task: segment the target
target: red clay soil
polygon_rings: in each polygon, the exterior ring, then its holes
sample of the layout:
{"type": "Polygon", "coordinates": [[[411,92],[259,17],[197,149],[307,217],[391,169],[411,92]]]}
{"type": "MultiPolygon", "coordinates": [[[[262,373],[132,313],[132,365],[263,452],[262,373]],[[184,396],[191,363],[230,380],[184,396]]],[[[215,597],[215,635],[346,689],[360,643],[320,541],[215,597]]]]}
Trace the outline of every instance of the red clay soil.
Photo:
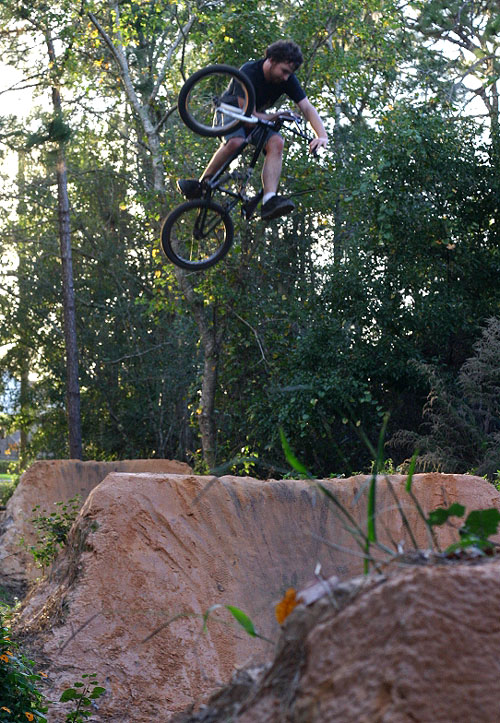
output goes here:
{"type": "MultiPolygon", "coordinates": [[[[302,588],[313,579],[318,561],[325,576],[336,575],[344,581],[362,570],[362,559],[350,553],[359,551],[350,534],[343,528],[332,504],[315,485],[305,481],[261,481],[231,477],[215,478],[175,475],[112,473],[91,492],[71,533],[67,551],[57,560],[49,579],[39,583],[28,598],[16,626],[46,670],[53,700],[83,673],[95,672],[108,693],[100,699],[96,720],[129,723],[162,721],[212,692],[240,666],[273,658],[274,646],[247,636],[223,607],[213,611],[203,632],[203,616],[211,606],[230,604],[245,610],[264,636],[277,641],[280,629],[274,618],[274,606],[288,587],[302,588]]],[[[470,510],[500,505],[500,494],[481,478],[447,475],[416,475],[413,487],[425,512],[459,500],[470,510]]],[[[426,621],[426,596],[418,608],[413,598],[420,588],[402,584],[397,605],[381,589],[372,611],[367,601],[362,613],[375,629],[386,607],[393,626],[381,637],[373,629],[373,645],[380,646],[405,629],[402,620],[413,617],[413,631],[425,625],[430,636],[433,626],[438,624],[437,607],[429,607],[430,620],[426,621]]],[[[378,536],[390,543],[412,547],[385,479],[378,480],[378,536]]],[[[325,481],[363,527],[366,515],[364,487],[367,477],[325,481]]],[[[426,529],[404,492],[404,477],[390,477],[421,547],[429,547],[426,529]]],[[[401,659],[391,686],[395,691],[401,675],[417,663],[403,646],[413,644],[411,635],[398,643],[401,659]]],[[[453,618],[459,627],[457,636],[441,646],[453,657],[464,645],[464,622],[453,618]]],[[[350,657],[348,639],[329,660],[330,666],[350,657]]],[[[308,718],[316,703],[304,702],[306,713],[295,721],[351,720],[326,717],[308,718]]],[[[456,538],[456,530],[446,527],[437,530],[442,547],[456,538]]],[[[353,659],[350,677],[339,677],[338,690],[363,667],[353,659]]],[[[363,635],[353,631],[353,645],[362,659],[363,635]]],[[[347,632],[362,623],[355,615],[346,612],[347,632]]],[[[318,670],[318,686],[327,685],[327,662],[318,670]]],[[[62,721],[62,713],[51,711],[51,723],[62,721]]],[[[370,718],[363,712],[357,720],[397,720],[393,718],[370,718]]],[[[363,684],[358,682],[354,695],[362,697],[363,684]]],[[[325,640],[336,638],[325,629],[325,640]]],[[[441,606],[445,597],[436,597],[441,606]]]]}
{"type": "Polygon", "coordinates": [[[6,510],[0,513],[0,585],[9,589],[24,588],[27,582],[35,580],[40,574],[34,563],[33,557],[25,547],[36,542],[36,535],[31,520],[34,516],[33,507],[40,505],[39,515],[44,511],[49,513],[60,509],[54,504],[61,501],[66,502],[79,494],[82,505],[89,493],[96,486],[110,473],[115,471],[137,473],[145,472],[158,473],[189,474],[191,470],[187,464],[165,459],[148,459],[144,460],[126,460],[111,462],[68,460],[49,460],[37,461],[23,474],[17,487],[7,505],[6,510]],[[20,538],[24,538],[24,546],[20,545],[20,538]]]}

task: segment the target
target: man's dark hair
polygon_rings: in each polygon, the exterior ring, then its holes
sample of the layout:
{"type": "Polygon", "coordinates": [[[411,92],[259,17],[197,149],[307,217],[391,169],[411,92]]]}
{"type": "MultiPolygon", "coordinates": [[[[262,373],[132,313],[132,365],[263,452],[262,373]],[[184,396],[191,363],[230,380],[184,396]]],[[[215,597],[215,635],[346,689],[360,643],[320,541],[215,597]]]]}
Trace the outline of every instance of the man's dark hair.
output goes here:
{"type": "Polygon", "coordinates": [[[284,62],[293,64],[296,71],[303,62],[303,56],[300,48],[294,41],[277,41],[267,47],[265,57],[266,59],[270,59],[276,62],[284,62]]]}

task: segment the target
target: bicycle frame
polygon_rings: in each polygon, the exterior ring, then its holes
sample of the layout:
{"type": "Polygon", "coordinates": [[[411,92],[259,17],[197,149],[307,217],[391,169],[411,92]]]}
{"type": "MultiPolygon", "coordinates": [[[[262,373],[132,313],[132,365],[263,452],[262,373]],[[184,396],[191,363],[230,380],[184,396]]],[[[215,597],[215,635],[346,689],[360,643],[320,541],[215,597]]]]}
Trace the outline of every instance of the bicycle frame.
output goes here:
{"type": "MultiPolygon", "coordinates": [[[[245,219],[249,219],[253,213],[262,195],[262,190],[255,196],[249,199],[245,194],[245,189],[252,175],[260,155],[267,141],[267,135],[266,130],[279,131],[287,120],[279,117],[276,121],[269,121],[252,116],[248,117],[239,112],[236,107],[221,102],[217,107],[217,111],[254,126],[246,136],[242,143],[218,170],[210,180],[206,182],[207,189],[203,198],[210,198],[213,192],[218,191],[233,198],[223,206],[228,214],[238,203],[242,203],[242,214],[245,219]],[[236,191],[222,185],[224,181],[230,179],[232,175],[225,175],[231,164],[239,157],[252,141],[252,134],[260,127],[262,131],[255,145],[255,149],[249,162],[246,167],[239,189],[236,191]]],[[[287,127],[287,131],[308,140],[313,140],[303,131],[287,127]]],[[[298,120],[293,121],[298,125],[298,120]]]]}

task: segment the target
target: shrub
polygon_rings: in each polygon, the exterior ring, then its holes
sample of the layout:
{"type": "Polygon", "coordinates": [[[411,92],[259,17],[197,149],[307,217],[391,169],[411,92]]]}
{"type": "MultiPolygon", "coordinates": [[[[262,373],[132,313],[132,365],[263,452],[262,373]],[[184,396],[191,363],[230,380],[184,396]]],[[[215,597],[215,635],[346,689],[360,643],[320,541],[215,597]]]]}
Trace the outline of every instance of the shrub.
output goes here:
{"type": "Polygon", "coordinates": [[[44,696],[37,687],[37,683],[42,676],[34,672],[33,662],[25,657],[21,652],[18,645],[11,639],[10,632],[5,619],[5,609],[0,609],[0,723],[7,723],[32,721],[36,723],[47,720],[45,716],[47,709],[44,696]]]}
{"type": "MultiPolygon", "coordinates": [[[[81,497],[77,495],[66,502],[56,502],[57,512],[48,513],[43,512],[32,518],[32,522],[37,532],[37,543],[28,547],[38,566],[44,571],[52,562],[61,548],[66,544],[68,534],[81,506],[81,497]]],[[[33,512],[41,511],[38,504],[33,510],[33,512]]]]}
{"type": "Polygon", "coordinates": [[[392,447],[399,447],[408,452],[417,447],[420,451],[417,461],[418,469],[463,473],[472,470],[477,474],[493,478],[500,465],[500,369],[498,362],[500,355],[500,318],[491,318],[487,322],[480,339],[474,346],[475,354],[463,364],[456,380],[445,379],[436,367],[418,364],[417,369],[427,380],[430,390],[423,412],[423,428],[420,434],[403,430],[395,434],[388,444],[392,447]]]}

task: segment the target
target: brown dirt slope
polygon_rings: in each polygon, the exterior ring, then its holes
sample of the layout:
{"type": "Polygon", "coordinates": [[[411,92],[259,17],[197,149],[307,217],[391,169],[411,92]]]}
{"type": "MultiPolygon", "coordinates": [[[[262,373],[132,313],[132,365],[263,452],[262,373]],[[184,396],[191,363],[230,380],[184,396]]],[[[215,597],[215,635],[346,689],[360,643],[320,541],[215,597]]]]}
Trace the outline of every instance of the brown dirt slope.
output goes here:
{"type": "Polygon", "coordinates": [[[268,669],[238,673],[238,679],[221,691],[198,713],[176,716],[172,723],[314,723],[480,723],[493,723],[500,720],[500,700],[497,693],[500,670],[500,624],[498,614],[500,602],[500,562],[488,560],[480,563],[458,563],[389,569],[385,575],[353,580],[333,586],[331,593],[309,608],[301,605],[295,609],[285,623],[274,660],[268,669]]]}
{"type": "MultiPolygon", "coordinates": [[[[27,600],[16,627],[46,667],[53,698],[83,672],[95,672],[109,693],[99,701],[98,721],[145,723],[167,717],[211,692],[239,666],[271,658],[274,649],[263,641],[250,638],[234,622],[223,607],[212,611],[206,633],[202,631],[203,616],[212,605],[234,604],[249,614],[262,634],[276,640],[279,630],[274,618],[274,604],[288,587],[303,588],[312,578],[318,561],[325,576],[335,575],[345,580],[361,571],[362,560],[348,552],[359,550],[335,514],[334,507],[315,485],[305,481],[261,481],[231,477],[213,478],[178,475],[112,473],[91,492],[72,531],[66,552],[57,561],[48,580],[38,583],[27,600]]],[[[416,475],[413,487],[425,511],[459,500],[470,510],[500,505],[500,494],[482,479],[449,475],[416,475]]],[[[378,480],[379,535],[390,542],[410,544],[385,479],[378,480]]],[[[368,478],[325,481],[362,526],[365,520],[364,489],[368,478]]],[[[427,547],[425,528],[405,499],[403,477],[392,477],[392,485],[404,505],[420,546],[427,547]]],[[[437,531],[442,545],[451,541],[457,533],[446,527],[437,531]]],[[[394,606],[387,602],[395,630],[399,630],[394,606]]],[[[382,594],[373,621],[383,614],[384,598],[382,594]]],[[[438,621],[432,609],[428,630],[438,621]]],[[[362,650],[362,636],[357,635],[355,645],[362,650]]],[[[425,615],[425,597],[417,616],[425,615]]],[[[349,617],[349,626],[357,626],[355,615],[349,617]]],[[[348,658],[348,642],[340,655],[348,658]]],[[[409,606],[413,593],[404,599],[409,606]]],[[[54,712],[50,721],[59,720],[54,712]]]]}
{"type": "Polygon", "coordinates": [[[78,494],[83,504],[90,491],[96,486],[111,472],[118,471],[135,473],[150,472],[188,474],[192,471],[186,463],[162,459],[149,459],[145,460],[126,460],[110,462],[67,460],[47,460],[35,462],[23,475],[13,495],[7,504],[6,510],[0,513],[0,585],[8,589],[23,589],[28,581],[33,580],[40,575],[34,564],[33,557],[18,543],[22,537],[27,545],[34,543],[36,539],[31,520],[34,515],[32,510],[36,505],[40,505],[41,510],[56,511],[55,503],[61,501],[66,502],[78,494]]]}

